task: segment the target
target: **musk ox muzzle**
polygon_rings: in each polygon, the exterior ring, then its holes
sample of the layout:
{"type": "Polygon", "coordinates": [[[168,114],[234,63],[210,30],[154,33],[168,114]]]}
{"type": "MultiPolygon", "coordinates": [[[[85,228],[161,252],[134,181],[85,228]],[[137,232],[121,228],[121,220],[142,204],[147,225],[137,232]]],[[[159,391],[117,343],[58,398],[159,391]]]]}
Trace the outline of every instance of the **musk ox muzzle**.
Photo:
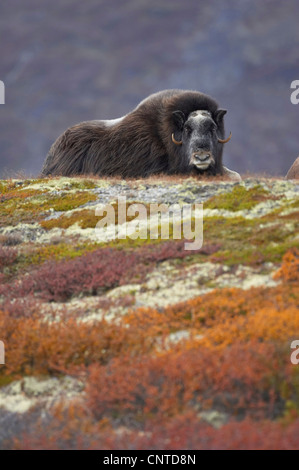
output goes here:
{"type": "Polygon", "coordinates": [[[205,170],[210,167],[210,166],[215,164],[215,161],[213,156],[211,152],[208,152],[204,150],[200,150],[193,153],[192,152],[191,159],[191,164],[195,166],[197,168],[201,170],[205,170]]]}

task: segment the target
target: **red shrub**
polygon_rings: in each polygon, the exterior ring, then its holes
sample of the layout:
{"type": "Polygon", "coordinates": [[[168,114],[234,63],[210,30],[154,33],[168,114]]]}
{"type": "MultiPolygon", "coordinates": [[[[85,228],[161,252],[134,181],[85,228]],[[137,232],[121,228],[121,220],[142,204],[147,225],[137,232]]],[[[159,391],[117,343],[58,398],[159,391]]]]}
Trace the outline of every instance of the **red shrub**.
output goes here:
{"type": "MultiPolygon", "coordinates": [[[[84,255],[74,259],[57,262],[47,262],[33,272],[11,285],[0,286],[0,294],[16,297],[37,293],[42,298],[49,301],[65,301],[79,294],[89,294],[94,295],[105,289],[132,282],[142,282],[146,274],[152,270],[157,262],[173,258],[182,258],[188,256],[191,252],[184,250],[184,241],[176,242],[169,241],[158,245],[143,246],[135,251],[128,251],[110,248],[104,248],[84,255]]],[[[208,250],[217,250],[216,246],[209,246],[208,250]]]]}
{"type": "MultiPolygon", "coordinates": [[[[7,314],[12,318],[29,318],[40,313],[41,309],[40,305],[40,301],[39,301],[32,296],[28,296],[27,298],[7,299],[1,304],[1,310],[7,314]]],[[[3,315],[1,311],[0,310],[0,315],[3,315]]]]}
{"type": "Polygon", "coordinates": [[[17,257],[18,253],[18,252],[16,249],[8,247],[1,247],[0,245],[0,269],[4,269],[3,268],[12,264],[13,264],[17,257]]]}
{"type": "Polygon", "coordinates": [[[169,241],[155,245],[144,246],[138,251],[143,260],[150,261],[158,261],[160,262],[164,260],[176,258],[184,258],[193,254],[198,253],[205,255],[209,255],[217,252],[220,248],[221,244],[205,244],[201,249],[193,250],[194,251],[185,250],[185,239],[177,242],[173,241],[169,241]]]}

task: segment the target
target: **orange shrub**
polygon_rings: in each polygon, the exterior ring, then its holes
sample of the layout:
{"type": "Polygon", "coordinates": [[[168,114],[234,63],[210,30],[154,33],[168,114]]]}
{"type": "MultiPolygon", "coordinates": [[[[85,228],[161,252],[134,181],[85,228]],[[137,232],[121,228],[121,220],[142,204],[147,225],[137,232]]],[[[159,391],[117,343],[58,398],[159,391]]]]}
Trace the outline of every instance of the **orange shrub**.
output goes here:
{"type": "Polygon", "coordinates": [[[130,419],[145,421],[149,418],[162,419],[185,411],[198,405],[223,409],[236,416],[243,417],[247,415],[258,417],[272,417],[281,412],[282,400],[274,383],[287,377],[288,371],[279,361],[279,351],[272,345],[252,341],[250,345],[235,344],[223,351],[214,351],[208,348],[192,349],[181,351],[172,351],[157,357],[149,356],[142,356],[134,358],[120,357],[103,366],[95,365],[91,366],[87,386],[88,404],[97,419],[113,416],[120,422],[130,419]]]}
{"type": "Polygon", "coordinates": [[[31,317],[17,318],[7,313],[0,311],[0,324],[1,338],[5,345],[6,351],[6,364],[1,370],[2,374],[14,376],[27,375],[56,374],[60,372],[72,373],[94,362],[107,363],[111,358],[126,354],[143,353],[150,348],[150,344],[147,345],[146,339],[136,339],[134,332],[129,329],[102,321],[83,323],[74,318],[51,322],[42,320],[37,314],[31,317]]]}
{"type": "Polygon", "coordinates": [[[283,262],[281,268],[277,272],[274,277],[276,279],[282,279],[286,282],[292,282],[299,281],[299,251],[296,247],[286,253],[283,258],[283,262]]]}

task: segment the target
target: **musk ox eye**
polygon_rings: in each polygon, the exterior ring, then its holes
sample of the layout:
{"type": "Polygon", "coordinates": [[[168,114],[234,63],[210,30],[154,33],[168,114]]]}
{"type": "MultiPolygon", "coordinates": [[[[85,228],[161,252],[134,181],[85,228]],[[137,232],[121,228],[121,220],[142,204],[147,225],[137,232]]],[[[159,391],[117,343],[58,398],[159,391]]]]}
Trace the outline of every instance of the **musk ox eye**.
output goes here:
{"type": "Polygon", "coordinates": [[[190,126],[185,126],[185,130],[184,128],[186,134],[189,135],[191,134],[192,130],[190,126]]]}

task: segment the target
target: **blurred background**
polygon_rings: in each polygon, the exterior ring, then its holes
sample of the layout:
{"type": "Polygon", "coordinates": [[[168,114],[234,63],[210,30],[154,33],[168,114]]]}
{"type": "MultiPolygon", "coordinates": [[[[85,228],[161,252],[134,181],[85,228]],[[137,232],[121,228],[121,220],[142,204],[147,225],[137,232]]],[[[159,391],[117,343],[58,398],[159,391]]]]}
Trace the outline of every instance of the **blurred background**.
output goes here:
{"type": "Polygon", "coordinates": [[[226,129],[233,132],[233,138],[225,148],[224,165],[239,172],[263,173],[271,175],[285,175],[290,166],[299,153],[299,106],[290,103],[290,83],[299,77],[299,53],[298,0],[209,0],[73,0],[12,0],[1,3],[0,12],[1,41],[0,46],[0,78],[6,86],[6,104],[0,106],[0,177],[14,176],[22,171],[30,177],[38,174],[50,145],[67,127],[85,120],[115,118],[127,113],[149,94],[167,88],[194,89],[209,94],[216,99],[221,107],[227,108],[226,129]]]}

